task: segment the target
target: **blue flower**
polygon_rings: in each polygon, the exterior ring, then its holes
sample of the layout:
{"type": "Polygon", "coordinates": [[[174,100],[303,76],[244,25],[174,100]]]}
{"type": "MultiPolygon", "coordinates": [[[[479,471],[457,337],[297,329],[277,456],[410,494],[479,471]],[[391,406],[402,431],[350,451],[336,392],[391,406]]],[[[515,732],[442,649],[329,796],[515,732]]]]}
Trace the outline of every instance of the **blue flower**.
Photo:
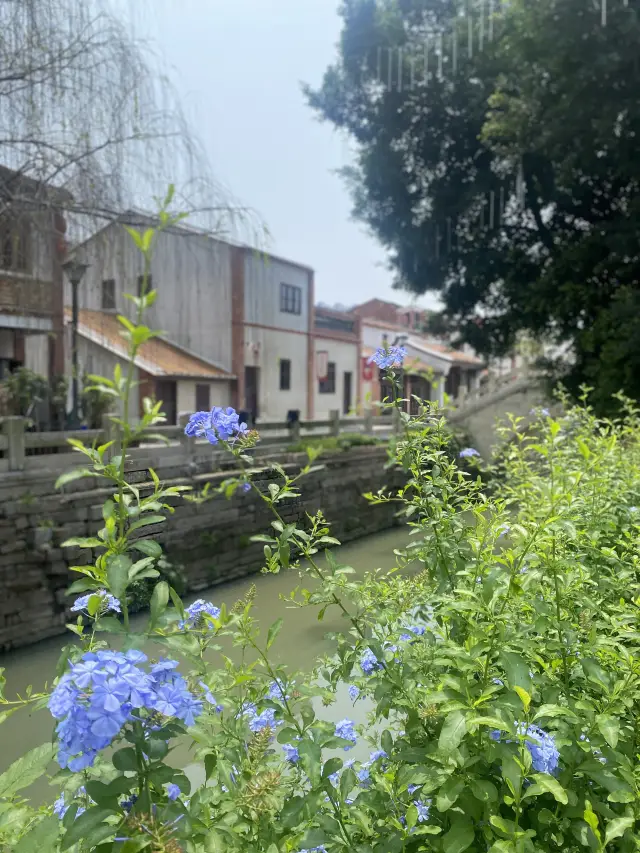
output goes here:
{"type": "Polygon", "coordinates": [[[480,456],[479,452],[472,447],[468,447],[460,451],[459,456],[461,458],[469,458],[473,457],[480,456]]]}
{"type": "Polygon", "coordinates": [[[349,685],[348,692],[350,697],[353,702],[357,701],[360,694],[360,689],[355,685],[349,685]]]}
{"type": "Polygon", "coordinates": [[[223,705],[216,702],[215,698],[211,692],[210,688],[201,680],[198,685],[203,688],[203,696],[206,701],[210,704],[214,706],[215,711],[219,713],[223,711],[223,705]]]}
{"type": "Polygon", "coordinates": [[[68,806],[65,806],[65,796],[63,791],[55,801],[53,807],[53,814],[60,818],[62,820],[68,810],[68,806]]]}
{"type": "Polygon", "coordinates": [[[210,602],[207,602],[202,599],[198,599],[185,609],[185,618],[179,623],[179,627],[182,631],[186,628],[211,630],[213,627],[210,621],[204,618],[206,615],[216,620],[220,618],[221,609],[215,606],[210,602]]]}
{"type": "Polygon", "coordinates": [[[166,784],[167,795],[169,800],[174,801],[180,796],[181,792],[179,786],[173,783],[166,784]]]}
{"type": "Polygon", "coordinates": [[[495,684],[502,687],[503,685],[504,687],[504,683],[501,679],[497,678],[493,678],[492,681],[495,684]]]}
{"type": "Polygon", "coordinates": [[[292,763],[297,763],[300,757],[298,748],[291,744],[284,744],[282,748],[285,754],[286,760],[292,763]]]}
{"type": "Polygon", "coordinates": [[[254,713],[250,715],[249,728],[254,733],[258,732],[268,727],[274,729],[278,724],[275,718],[275,709],[269,708],[258,714],[254,713]]]}
{"type": "Polygon", "coordinates": [[[409,794],[409,795],[413,795],[420,787],[420,785],[413,784],[409,784],[407,789],[409,794]]]}
{"type": "Polygon", "coordinates": [[[371,783],[370,773],[368,766],[364,765],[356,774],[359,782],[362,787],[369,787],[371,783]]]}
{"type": "MultiPolygon", "coordinates": [[[[526,746],[531,755],[533,768],[536,772],[554,774],[558,767],[559,761],[559,754],[554,737],[539,727],[533,724],[519,723],[516,728],[519,735],[526,737],[526,746]]],[[[490,733],[490,737],[495,741],[500,741],[501,733],[496,730],[490,733]]]]}
{"type": "Polygon", "coordinates": [[[373,355],[369,359],[369,363],[375,363],[379,368],[383,369],[390,368],[394,366],[401,366],[407,354],[407,348],[400,346],[392,346],[388,347],[378,347],[373,355]]]}
{"type": "Polygon", "coordinates": [[[129,813],[135,804],[138,798],[136,794],[131,794],[130,798],[122,801],[120,803],[121,808],[127,813],[129,813]]]}
{"type": "Polygon", "coordinates": [[[418,822],[424,822],[428,821],[430,808],[429,807],[429,802],[426,803],[420,800],[414,800],[413,803],[416,808],[418,812],[418,822]]]}
{"type": "Polygon", "coordinates": [[[427,628],[423,625],[415,625],[413,626],[404,626],[404,632],[401,634],[399,639],[404,642],[406,642],[414,639],[415,636],[423,636],[426,632],[427,628]]]}
{"type": "Polygon", "coordinates": [[[251,489],[251,484],[249,483],[243,483],[241,486],[241,490],[246,493],[248,493],[251,489]]]}
{"type": "MultiPolygon", "coordinates": [[[[354,728],[355,724],[354,722],[348,719],[344,719],[335,725],[335,736],[350,741],[355,745],[357,738],[354,728]]],[[[345,751],[347,751],[353,747],[347,746],[349,747],[345,747],[345,751]]]]}
{"type": "Polygon", "coordinates": [[[307,849],[303,849],[297,852],[299,853],[327,853],[326,847],[323,845],[319,845],[319,846],[307,849]]]}
{"type": "Polygon", "coordinates": [[[192,695],[184,678],[175,671],[176,661],[162,661],[154,665],[149,674],[137,664],[147,661],[144,653],[135,651],[126,654],[110,651],[86,652],[59,681],[51,694],[48,705],[53,717],[57,720],[58,758],[61,767],[77,772],[93,765],[98,752],[107,747],[119,736],[127,723],[138,719],[145,725],[159,714],[175,718],[191,726],[202,709],[202,703],[192,695]]]}
{"type": "Polygon", "coordinates": [[[338,787],[340,778],[340,775],[338,771],[336,771],[328,776],[328,778],[333,787],[338,787]]]}
{"type": "Polygon", "coordinates": [[[371,650],[372,649],[366,649],[360,660],[360,667],[365,675],[370,675],[377,669],[381,669],[383,665],[379,662],[377,658],[371,650]]]}
{"type": "Polygon", "coordinates": [[[267,693],[267,698],[274,701],[282,701],[290,698],[286,693],[283,684],[279,680],[275,680],[277,681],[272,682],[267,693]]]}
{"type": "Polygon", "coordinates": [[[388,757],[386,752],[383,750],[376,750],[371,753],[369,761],[373,763],[380,759],[388,757]]]}
{"type": "Polygon", "coordinates": [[[103,589],[78,597],[70,609],[73,612],[88,612],[89,602],[96,595],[99,599],[99,606],[96,615],[102,615],[109,611],[120,613],[121,609],[119,600],[103,589]]]}
{"type": "Polygon", "coordinates": [[[238,437],[247,434],[248,430],[246,423],[240,423],[238,413],[231,407],[224,409],[220,407],[215,407],[209,412],[200,411],[193,414],[185,428],[185,434],[190,437],[204,437],[212,444],[216,444],[221,440],[225,441],[234,440],[238,437]]]}

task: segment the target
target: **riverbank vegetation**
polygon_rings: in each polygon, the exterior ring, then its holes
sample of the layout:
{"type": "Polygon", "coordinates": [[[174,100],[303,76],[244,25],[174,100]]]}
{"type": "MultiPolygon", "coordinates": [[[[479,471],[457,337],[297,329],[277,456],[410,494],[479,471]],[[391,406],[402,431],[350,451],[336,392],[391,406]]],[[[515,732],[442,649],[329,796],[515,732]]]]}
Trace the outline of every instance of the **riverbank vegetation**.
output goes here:
{"type": "MultiPolygon", "coordinates": [[[[60,478],[94,477],[113,485],[96,538],[69,542],[96,554],[94,564],[76,567],[72,629],[80,643],[65,648],[51,687],[16,698],[7,690],[3,715],[48,706],[55,734],[0,776],[0,849],[8,852],[147,853],[304,853],[415,853],[577,853],[584,850],[629,853],[638,849],[640,702],[638,541],[640,493],[640,422],[638,410],[621,398],[624,418],[599,421],[587,406],[569,408],[557,419],[540,410],[534,435],[516,419],[505,427],[501,493],[489,497],[472,466],[485,464],[470,446],[451,458],[447,422],[426,403],[414,419],[401,412],[403,435],[395,441],[393,462],[407,474],[403,489],[365,496],[372,503],[393,501],[412,530],[411,544],[398,554],[398,567],[418,560],[424,569],[416,578],[373,571],[361,582],[331,554],[337,543],[321,511],[296,524],[284,522],[281,510],[301,491],[313,460],[295,477],[272,465],[278,476],[263,488],[247,452],[260,440],[231,409],[194,413],[186,435],[207,439],[233,456],[240,472],[222,484],[226,494],[253,490],[272,518],[262,537],[265,572],[298,571],[302,581],[289,603],[341,612],[345,622],[331,653],[306,676],[290,672],[269,659],[282,620],[264,629],[252,617],[252,593],[229,610],[201,599],[185,608],[176,590],[156,575],[161,546],[143,528],[162,523],[179,494],[151,473],[148,488],[128,484],[124,476],[127,447],[162,419],[160,404],[147,403],[141,423],[129,424],[127,399],[134,378],[131,370],[95,382],[122,402],[121,448],[76,446],[86,465],[60,478]],[[134,634],[129,625],[130,587],[143,578],[156,579],[146,629],[134,634]],[[170,751],[178,738],[189,738],[202,773],[197,783],[171,764],[170,751]],[[36,811],[20,794],[39,776],[52,770],[52,805],[36,811]],[[363,725],[350,718],[331,723],[324,710],[342,690],[365,712],[363,725]],[[243,652],[237,664],[221,653],[218,643],[228,635],[243,652]],[[152,659],[138,649],[151,640],[157,649],[152,659]],[[316,559],[326,552],[325,569],[316,559]]],[[[133,364],[137,348],[153,334],[141,321],[156,292],[142,290],[135,323],[122,320],[133,364]]],[[[392,382],[403,352],[378,352],[392,382]]],[[[151,231],[132,235],[148,262],[155,232],[151,231]]],[[[159,221],[170,225],[169,197],[159,221]]]]}

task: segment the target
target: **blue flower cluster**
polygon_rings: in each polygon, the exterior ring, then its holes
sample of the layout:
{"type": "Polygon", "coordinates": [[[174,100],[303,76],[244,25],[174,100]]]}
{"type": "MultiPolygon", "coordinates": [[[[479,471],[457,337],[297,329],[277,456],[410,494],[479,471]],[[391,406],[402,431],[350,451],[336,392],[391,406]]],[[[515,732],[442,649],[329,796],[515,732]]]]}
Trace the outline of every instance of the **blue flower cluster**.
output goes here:
{"type": "Polygon", "coordinates": [[[407,348],[400,346],[392,346],[388,347],[378,347],[373,355],[369,358],[369,363],[375,363],[379,368],[384,369],[396,366],[402,365],[403,362],[407,355],[407,348]]]}
{"type": "Polygon", "coordinates": [[[248,719],[249,730],[256,733],[266,728],[274,729],[281,723],[275,719],[275,709],[268,708],[258,714],[255,703],[245,703],[242,708],[238,716],[242,716],[248,719]]]}
{"type": "Polygon", "coordinates": [[[297,747],[292,744],[284,744],[282,748],[285,755],[286,760],[294,764],[298,762],[300,758],[299,751],[298,747],[297,747]]]}
{"type": "Polygon", "coordinates": [[[361,657],[360,662],[360,667],[365,675],[371,675],[375,670],[383,668],[383,664],[379,661],[371,649],[367,648],[361,657]]]}
{"type": "MultiPolygon", "coordinates": [[[[357,736],[354,729],[355,723],[348,719],[344,719],[335,725],[335,736],[352,742],[353,746],[357,741],[357,736]]],[[[346,752],[353,747],[348,746],[344,748],[346,752]]]]}
{"type": "MultiPolygon", "coordinates": [[[[73,803],[67,805],[65,799],[65,795],[62,791],[60,795],[55,801],[53,807],[53,814],[62,820],[73,803]]],[[[84,785],[77,790],[74,799],[81,796],[87,797],[84,785]]],[[[84,806],[79,806],[76,812],[75,818],[77,818],[87,810],[84,806]]]]}
{"type": "Polygon", "coordinates": [[[479,453],[475,448],[469,447],[460,451],[459,456],[461,458],[466,458],[477,457],[481,455],[479,453]]]}
{"type": "Polygon", "coordinates": [[[215,445],[221,440],[225,441],[234,440],[247,434],[249,430],[246,423],[240,423],[238,413],[231,407],[224,409],[215,406],[210,412],[202,411],[193,414],[185,428],[185,434],[190,437],[205,437],[210,443],[215,445]]]}
{"type": "MultiPolygon", "coordinates": [[[[539,727],[533,724],[520,723],[516,725],[518,734],[526,737],[526,746],[531,755],[533,769],[537,772],[553,775],[557,770],[560,756],[553,735],[549,734],[539,727]]],[[[501,732],[495,729],[490,735],[493,740],[497,741],[501,739],[501,732]]]]}
{"type": "Polygon", "coordinates": [[[422,625],[415,625],[411,626],[405,626],[405,631],[401,634],[399,639],[404,642],[412,640],[417,636],[423,636],[426,632],[426,626],[422,625]]]}
{"type": "Polygon", "coordinates": [[[290,696],[286,692],[284,686],[281,681],[276,680],[270,684],[267,694],[267,698],[273,701],[280,701],[289,700],[290,696]]]}
{"type": "Polygon", "coordinates": [[[360,689],[355,685],[349,685],[348,692],[349,696],[353,702],[357,701],[360,695],[360,689]]]}
{"type": "Polygon", "coordinates": [[[179,623],[179,627],[182,631],[187,628],[194,629],[212,629],[213,627],[210,621],[204,618],[205,614],[215,619],[219,618],[221,613],[220,608],[216,607],[210,602],[206,602],[202,599],[198,599],[185,609],[185,618],[179,623]]]}
{"type": "Polygon", "coordinates": [[[191,726],[202,710],[202,702],[190,692],[186,681],[176,670],[178,663],[172,660],[161,660],[147,672],[139,665],[147,661],[146,655],[138,650],[131,650],[125,653],[110,651],[88,652],[61,678],[50,696],[48,706],[53,717],[59,721],[56,729],[59,741],[58,758],[61,767],[77,772],[93,765],[98,752],[111,744],[130,720],[145,719],[156,714],[177,719],[191,726]]]}
{"type": "Polygon", "coordinates": [[[89,604],[90,599],[94,596],[99,596],[100,600],[100,605],[97,613],[102,614],[111,611],[121,613],[120,601],[115,597],[103,589],[78,597],[70,609],[74,612],[88,612],[89,604]]]}
{"type": "Polygon", "coordinates": [[[529,414],[532,416],[550,417],[550,411],[546,408],[532,408],[529,414]]]}
{"type": "Polygon", "coordinates": [[[414,800],[413,803],[417,810],[418,814],[418,822],[424,822],[428,821],[429,817],[430,809],[430,801],[424,802],[420,800],[414,800]]]}
{"type": "Polygon", "coordinates": [[[319,845],[319,846],[307,849],[302,849],[297,853],[327,853],[326,847],[323,845],[319,845]]]}

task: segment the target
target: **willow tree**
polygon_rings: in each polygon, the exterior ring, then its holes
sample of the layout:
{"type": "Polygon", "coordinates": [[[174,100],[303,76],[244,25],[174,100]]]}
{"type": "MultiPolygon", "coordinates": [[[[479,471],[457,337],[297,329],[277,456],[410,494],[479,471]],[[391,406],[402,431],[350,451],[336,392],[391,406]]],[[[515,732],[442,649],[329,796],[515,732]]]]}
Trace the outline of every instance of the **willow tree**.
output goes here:
{"type": "Polygon", "coordinates": [[[76,228],[94,229],[95,218],[112,219],[128,208],[150,208],[155,197],[163,197],[170,182],[177,187],[176,204],[197,214],[198,223],[219,233],[232,227],[237,217],[247,213],[218,187],[195,135],[186,123],[178,99],[168,79],[157,68],[153,56],[101,0],[0,0],[0,164],[16,172],[13,180],[7,180],[2,205],[19,206],[20,186],[39,187],[40,202],[46,202],[51,187],[66,190],[64,205],[76,228]]]}
{"type": "Polygon", "coordinates": [[[509,350],[523,331],[573,350],[573,361],[564,379],[574,388],[584,381],[597,388],[596,401],[604,409],[620,387],[640,400],[640,254],[638,250],[640,179],[638,143],[640,136],[639,63],[640,26],[635,3],[612,0],[515,0],[502,4],[485,0],[463,4],[438,0],[344,0],[340,11],[344,21],[337,62],[328,69],[320,89],[307,94],[319,116],[348,132],[357,143],[357,163],[346,173],[354,194],[355,211],[386,247],[399,284],[417,293],[433,290],[442,297],[448,327],[483,352],[499,354],[509,350]]]}

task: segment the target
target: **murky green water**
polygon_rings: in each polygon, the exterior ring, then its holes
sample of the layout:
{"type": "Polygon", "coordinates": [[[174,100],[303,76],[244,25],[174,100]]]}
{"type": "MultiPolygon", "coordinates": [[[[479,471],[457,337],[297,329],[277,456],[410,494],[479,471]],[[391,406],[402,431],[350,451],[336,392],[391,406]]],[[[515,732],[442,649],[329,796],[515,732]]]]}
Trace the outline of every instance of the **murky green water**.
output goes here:
{"type": "MultiPolygon", "coordinates": [[[[332,649],[332,642],[325,637],[329,633],[343,628],[344,622],[337,609],[330,610],[321,623],[317,619],[317,608],[293,608],[282,600],[300,583],[298,572],[290,571],[275,575],[258,575],[216,587],[198,595],[217,604],[224,602],[229,607],[246,593],[253,582],[257,586],[254,614],[263,632],[280,616],[284,617],[284,625],[271,650],[272,661],[286,665],[292,671],[309,669],[318,657],[332,649]]],[[[7,680],[6,696],[10,698],[30,685],[40,691],[46,682],[51,681],[62,646],[69,642],[70,635],[38,643],[33,646],[0,656],[0,666],[4,667],[7,680]]],[[[26,751],[50,739],[53,731],[52,718],[46,709],[32,714],[22,709],[0,726],[0,772],[26,751]]],[[[395,565],[394,550],[407,542],[407,533],[399,528],[339,548],[340,562],[353,567],[358,575],[377,568],[390,569],[395,565]]],[[[360,722],[367,710],[361,702],[354,708],[345,690],[333,705],[322,709],[323,718],[336,721],[347,716],[360,722]]],[[[188,748],[179,746],[172,754],[174,764],[184,767],[195,782],[199,769],[190,764],[188,748]]],[[[28,792],[35,799],[49,800],[52,794],[43,780],[28,792]]],[[[152,654],[158,655],[158,646],[150,648],[152,654]]],[[[215,652],[211,659],[212,666],[216,665],[215,652]]],[[[233,655],[233,651],[228,645],[225,651],[233,655]]],[[[305,577],[305,586],[311,586],[305,577]]]]}

